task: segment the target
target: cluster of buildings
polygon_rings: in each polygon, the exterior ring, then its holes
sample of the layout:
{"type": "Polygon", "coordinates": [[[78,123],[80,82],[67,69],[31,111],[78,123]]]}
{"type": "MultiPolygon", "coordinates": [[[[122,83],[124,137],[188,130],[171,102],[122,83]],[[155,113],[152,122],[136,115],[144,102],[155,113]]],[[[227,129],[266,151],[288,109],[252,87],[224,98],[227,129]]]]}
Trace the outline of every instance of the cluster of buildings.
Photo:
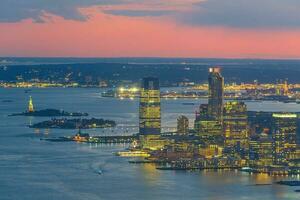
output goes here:
{"type": "MultiPolygon", "coordinates": [[[[260,83],[256,80],[252,83],[244,83],[238,84],[234,83],[224,84],[224,91],[223,98],[226,100],[238,100],[242,101],[249,100],[276,101],[284,102],[287,103],[291,102],[300,103],[299,84],[289,84],[287,80],[280,79],[275,82],[277,83],[260,83]]],[[[174,89],[166,90],[160,93],[161,98],[168,99],[174,99],[185,98],[196,99],[203,98],[207,99],[209,96],[208,92],[209,84],[205,83],[200,85],[186,86],[174,89]]],[[[132,87],[121,87],[107,90],[101,93],[103,97],[113,97],[123,99],[130,99],[139,98],[140,93],[139,89],[135,83],[132,87]]],[[[216,68],[211,70],[217,70],[216,68]]]]}
{"type": "Polygon", "coordinates": [[[78,83],[67,84],[57,83],[44,82],[37,80],[30,82],[23,82],[25,81],[17,82],[0,82],[0,88],[43,88],[60,87],[79,87],[78,83]]]}
{"type": "MultiPolygon", "coordinates": [[[[135,150],[141,150],[149,153],[150,157],[147,159],[167,163],[167,168],[178,169],[234,169],[239,168],[253,172],[268,173],[277,175],[294,174],[300,174],[300,151],[297,144],[297,114],[291,113],[271,113],[271,130],[259,132],[253,131],[254,130],[248,118],[247,106],[244,102],[238,101],[224,101],[224,79],[221,74],[221,68],[217,67],[209,68],[208,83],[208,103],[200,105],[195,118],[193,130],[189,128],[189,119],[184,116],[179,116],[177,122],[177,133],[161,133],[161,109],[159,81],[157,78],[149,77],[143,79],[140,93],[139,116],[139,145],[135,146],[135,150]]],[[[286,92],[286,88],[282,92],[286,92]]]]}

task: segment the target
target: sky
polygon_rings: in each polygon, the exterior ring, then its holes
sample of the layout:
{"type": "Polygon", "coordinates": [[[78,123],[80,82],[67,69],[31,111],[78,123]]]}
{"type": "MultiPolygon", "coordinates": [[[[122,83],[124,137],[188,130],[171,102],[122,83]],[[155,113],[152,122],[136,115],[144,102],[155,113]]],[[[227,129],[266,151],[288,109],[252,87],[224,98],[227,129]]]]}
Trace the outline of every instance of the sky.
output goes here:
{"type": "Polygon", "coordinates": [[[191,57],[214,58],[235,58],[300,59],[300,0],[294,0],[149,0],[0,0],[0,56],[49,57],[191,57]]]}

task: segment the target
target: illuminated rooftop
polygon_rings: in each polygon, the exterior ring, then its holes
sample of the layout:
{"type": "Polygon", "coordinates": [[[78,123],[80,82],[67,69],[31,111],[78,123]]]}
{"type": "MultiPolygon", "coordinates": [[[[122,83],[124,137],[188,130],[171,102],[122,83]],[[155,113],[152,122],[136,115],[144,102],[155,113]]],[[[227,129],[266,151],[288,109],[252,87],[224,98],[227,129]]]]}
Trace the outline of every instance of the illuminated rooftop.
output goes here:
{"type": "Polygon", "coordinates": [[[274,113],[272,116],[272,117],[277,118],[297,118],[297,114],[287,113],[274,113]]]}
{"type": "Polygon", "coordinates": [[[209,72],[212,73],[221,73],[221,67],[215,66],[217,67],[213,67],[209,68],[209,72]]]}

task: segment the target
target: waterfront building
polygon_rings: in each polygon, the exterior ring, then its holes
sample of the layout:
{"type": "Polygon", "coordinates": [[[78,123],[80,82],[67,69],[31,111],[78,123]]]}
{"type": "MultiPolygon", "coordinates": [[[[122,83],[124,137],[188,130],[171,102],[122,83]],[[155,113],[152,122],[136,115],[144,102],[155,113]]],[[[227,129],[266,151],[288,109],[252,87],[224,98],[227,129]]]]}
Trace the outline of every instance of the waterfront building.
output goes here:
{"type": "Polygon", "coordinates": [[[185,116],[179,116],[177,120],[177,134],[180,135],[185,135],[189,134],[189,119],[185,116]]]}
{"type": "Polygon", "coordinates": [[[197,135],[200,136],[202,141],[208,144],[219,144],[223,143],[223,134],[222,125],[220,121],[210,118],[208,112],[208,104],[201,104],[197,113],[196,111],[196,116],[194,124],[194,128],[197,135]]]}
{"type": "Polygon", "coordinates": [[[153,155],[158,158],[161,159],[166,159],[170,161],[171,160],[176,160],[184,158],[195,158],[197,154],[198,155],[196,150],[195,145],[187,142],[181,141],[183,142],[170,142],[169,144],[165,145],[163,149],[160,150],[162,151],[156,151],[153,155]]]}
{"type": "Polygon", "coordinates": [[[284,82],[283,89],[283,93],[286,97],[287,95],[288,97],[289,91],[288,81],[286,80],[284,82]]]}
{"type": "Polygon", "coordinates": [[[34,109],[32,97],[30,95],[28,105],[28,112],[34,112],[34,109]]]}
{"type": "MultiPolygon", "coordinates": [[[[249,140],[249,166],[251,167],[256,166],[259,159],[259,152],[260,148],[259,137],[258,135],[254,135],[256,136],[251,136],[249,140]]],[[[273,154],[273,145],[271,150],[272,150],[271,155],[273,160],[272,152],[273,154]]],[[[271,144],[272,146],[272,143],[271,144]]]]}
{"type": "Polygon", "coordinates": [[[139,112],[139,134],[142,148],[154,149],[162,147],[165,142],[160,139],[161,129],[161,112],[160,91],[159,82],[158,78],[151,77],[147,77],[142,80],[140,95],[139,112]]]}
{"type": "Polygon", "coordinates": [[[229,149],[230,151],[234,153],[236,152],[241,153],[245,152],[246,149],[248,149],[248,124],[247,107],[245,103],[236,101],[230,101],[232,102],[227,102],[224,104],[223,119],[223,123],[225,138],[225,148],[229,149]]]}
{"type": "Polygon", "coordinates": [[[249,164],[252,168],[253,167],[265,168],[272,165],[273,163],[273,138],[268,135],[264,133],[260,133],[262,134],[256,135],[251,137],[249,141],[249,164]]]}
{"type": "Polygon", "coordinates": [[[196,120],[199,119],[197,120],[203,119],[207,119],[207,120],[209,119],[208,108],[208,104],[201,104],[198,111],[196,113],[196,120]]]}
{"type": "Polygon", "coordinates": [[[201,120],[195,120],[195,125],[194,123],[195,130],[198,136],[200,136],[203,138],[212,138],[220,136],[221,138],[223,132],[221,123],[219,121],[213,120],[203,119],[199,119],[201,120]]]}
{"type": "Polygon", "coordinates": [[[284,80],[280,80],[277,82],[276,89],[276,95],[281,96],[288,96],[289,94],[289,87],[288,82],[287,80],[283,81],[284,80]]]}
{"type": "Polygon", "coordinates": [[[211,145],[200,146],[199,149],[199,155],[200,155],[207,159],[210,159],[214,157],[218,157],[222,156],[223,149],[224,148],[216,144],[209,144],[211,145]]]}
{"type": "Polygon", "coordinates": [[[288,161],[290,156],[296,152],[297,146],[296,132],[297,130],[297,114],[283,113],[275,113],[272,115],[273,121],[273,128],[272,133],[274,142],[273,147],[273,158],[274,164],[281,165],[287,164],[288,161]]]}
{"type": "Polygon", "coordinates": [[[195,121],[194,126],[196,132],[202,139],[205,143],[212,144],[219,144],[219,145],[224,143],[223,124],[223,110],[224,88],[224,79],[221,75],[221,68],[217,67],[212,67],[214,68],[209,68],[208,85],[208,104],[204,104],[200,105],[199,112],[196,112],[196,117],[195,121]]]}
{"type": "Polygon", "coordinates": [[[224,79],[221,74],[221,68],[219,67],[211,67],[213,68],[209,68],[208,85],[209,85],[208,92],[208,114],[210,118],[214,120],[221,121],[222,123],[223,109],[224,89],[224,79]]]}
{"type": "Polygon", "coordinates": [[[300,149],[298,146],[296,150],[297,151],[295,151],[290,154],[288,160],[289,158],[289,166],[294,166],[299,167],[298,169],[300,169],[300,153],[300,149]]]}
{"type": "Polygon", "coordinates": [[[81,133],[81,130],[79,129],[78,133],[72,138],[74,141],[79,142],[87,142],[88,141],[90,137],[89,134],[87,134],[81,133]]]}

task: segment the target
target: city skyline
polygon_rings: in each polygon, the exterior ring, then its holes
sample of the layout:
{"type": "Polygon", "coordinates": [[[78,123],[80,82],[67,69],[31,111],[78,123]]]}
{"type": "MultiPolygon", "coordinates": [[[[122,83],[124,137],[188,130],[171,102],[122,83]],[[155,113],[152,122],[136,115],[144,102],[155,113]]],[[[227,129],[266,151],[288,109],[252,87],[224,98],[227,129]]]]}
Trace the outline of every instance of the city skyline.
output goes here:
{"type": "Polygon", "coordinates": [[[83,200],[142,200],[210,200],[214,199],[231,200],[299,200],[300,190],[300,0],[0,0],[0,200],[83,200]]]}
{"type": "MultiPolygon", "coordinates": [[[[33,173],[31,176],[15,182],[24,185],[22,197],[26,195],[29,199],[48,196],[63,196],[67,199],[77,199],[68,195],[75,192],[90,197],[109,199],[119,199],[119,197],[150,198],[154,195],[159,199],[181,199],[182,181],[190,191],[184,198],[195,199],[205,199],[209,196],[218,197],[223,195],[223,189],[219,188],[219,192],[215,192],[215,183],[234,188],[223,199],[238,199],[264,196],[265,199],[282,199],[281,193],[296,200],[297,190],[291,192],[290,188],[299,186],[300,167],[299,130],[300,121],[298,90],[294,85],[282,80],[278,81],[274,84],[260,84],[256,81],[250,84],[229,84],[225,93],[224,77],[221,73],[221,67],[207,67],[206,75],[208,84],[168,88],[160,88],[160,79],[153,77],[144,77],[138,86],[130,88],[116,88],[116,93],[103,92],[101,96],[99,91],[108,90],[112,88],[85,87],[79,88],[58,87],[54,88],[33,87],[29,89],[10,87],[0,88],[4,95],[1,108],[3,112],[1,123],[16,123],[12,126],[2,125],[1,129],[8,130],[9,134],[5,135],[6,131],[1,132],[5,138],[3,146],[19,149],[15,153],[5,149],[1,151],[6,159],[8,153],[22,157],[28,148],[33,159],[29,162],[26,156],[10,162],[24,162],[21,166],[36,166],[35,172],[31,167],[20,168],[13,173],[0,174],[6,180],[3,191],[4,195],[19,197],[19,194],[12,194],[12,185],[11,178],[19,174],[22,178],[22,173],[33,173]],[[38,176],[57,187],[57,179],[72,189],[52,193],[48,184],[37,184],[35,190],[42,193],[33,194],[26,184],[36,180],[36,171],[44,173],[38,176]],[[201,97],[185,96],[190,89],[196,90],[199,86],[201,97]],[[20,131],[27,134],[11,138],[11,134],[20,134],[20,131]],[[85,194],[75,189],[79,184],[85,194]],[[69,111],[58,109],[60,104],[69,111]],[[231,95],[235,89],[240,96],[231,95]],[[71,183],[62,179],[72,177],[71,183]],[[208,180],[199,187],[200,180],[208,180]],[[89,112],[74,112],[79,109],[89,112]],[[22,108],[25,112],[16,112],[22,108]],[[203,195],[203,191],[212,193],[203,195]],[[193,112],[199,107],[199,112],[193,112]],[[214,185],[209,184],[214,179],[214,185]],[[176,93],[183,89],[183,93],[176,93]],[[280,111],[275,107],[282,107],[280,111]],[[157,185],[153,191],[153,184],[157,185]],[[243,192],[236,192],[237,188],[243,192]],[[247,92],[240,93],[241,89],[247,92]],[[122,190],[124,186],[129,189],[122,190]],[[26,95],[26,101],[22,100],[26,95]],[[28,142],[32,143],[24,147],[28,142]]],[[[4,171],[8,171],[15,165],[6,165],[10,160],[4,159],[4,171]]]]}

